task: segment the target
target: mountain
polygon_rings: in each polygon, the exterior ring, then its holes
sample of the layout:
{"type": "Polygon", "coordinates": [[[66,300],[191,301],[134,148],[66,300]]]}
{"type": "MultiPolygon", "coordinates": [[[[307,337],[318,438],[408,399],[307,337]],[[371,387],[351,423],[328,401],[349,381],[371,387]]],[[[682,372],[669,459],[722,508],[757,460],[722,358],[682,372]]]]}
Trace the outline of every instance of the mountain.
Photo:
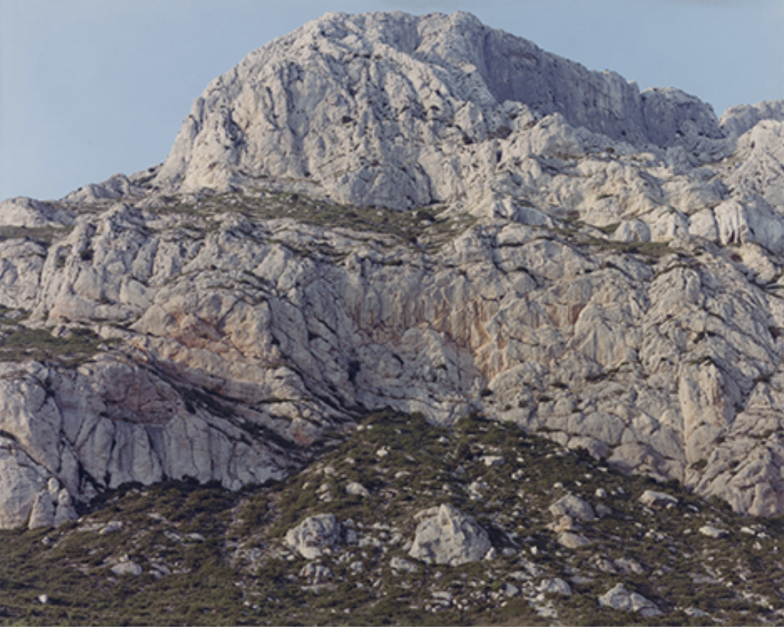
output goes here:
{"type": "Polygon", "coordinates": [[[414,16],[399,13],[353,15],[331,13],[255,51],[198,97],[163,165],[86,186],[55,202],[16,198],[0,203],[0,528],[45,527],[67,523],[120,486],[190,479],[236,491],[297,476],[330,448],[347,439],[369,415],[388,409],[448,430],[467,416],[480,416],[545,438],[617,470],[681,484],[697,496],[722,498],[739,515],[774,517],[784,513],[783,430],[784,281],[784,101],[734,107],[718,119],[709,105],[674,88],[640,90],[613,72],[594,72],[463,14],[414,16]]]}

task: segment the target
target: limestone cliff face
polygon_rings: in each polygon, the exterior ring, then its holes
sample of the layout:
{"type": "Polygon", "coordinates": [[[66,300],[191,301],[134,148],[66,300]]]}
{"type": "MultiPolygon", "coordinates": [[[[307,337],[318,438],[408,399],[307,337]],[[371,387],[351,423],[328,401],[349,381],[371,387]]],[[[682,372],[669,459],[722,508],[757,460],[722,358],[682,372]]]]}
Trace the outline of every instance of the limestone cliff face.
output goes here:
{"type": "Polygon", "coordinates": [[[784,260],[784,109],[779,102],[733,108],[718,121],[709,106],[675,89],[640,91],[613,73],[594,73],[462,14],[416,17],[393,13],[352,16],[332,13],[253,53],[232,71],[213,82],[196,102],[164,166],[84,188],[55,203],[13,199],[0,205],[0,527],[53,524],[73,517],[73,503],[127,482],[153,483],[168,477],[220,482],[231,489],[281,477],[309,457],[315,444],[365,412],[390,406],[446,425],[473,410],[544,434],[567,447],[581,447],[625,469],[683,481],[701,493],[721,496],[737,510],[763,516],[784,513],[783,416],[784,260]]]}
{"type": "Polygon", "coordinates": [[[415,17],[399,13],[354,15],[328,14],[254,52],[230,72],[214,80],[195,103],[156,182],[181,190],[226,189],[253,178],[269,176],[305,180],[340,202],[405,208],[452,200],[477,186],[486,187],[490,181],[484,172],[479,182],[471,175],[475,160],[496,160],[495,153],[526,156],[531,147],[516,145],[538,118],[559,113],[568,124],[636,145],[652,144],[664,148],[700,143],[710,152],[720,151],[713,142],[723,136],[711,107],[675,89],[659,89],[643,92],[613,72],[596,73],[542,50],[525,40],[485,26],[468,13],[415,17]]]}

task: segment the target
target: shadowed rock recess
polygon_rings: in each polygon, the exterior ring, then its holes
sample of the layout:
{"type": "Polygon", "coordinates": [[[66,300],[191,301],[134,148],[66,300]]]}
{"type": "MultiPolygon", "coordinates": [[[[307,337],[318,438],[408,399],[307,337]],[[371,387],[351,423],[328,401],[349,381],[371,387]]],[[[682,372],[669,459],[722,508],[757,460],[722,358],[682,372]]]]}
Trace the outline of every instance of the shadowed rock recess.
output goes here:
{"type": "MultiPolygon", "coordinates": [[[[721,497],[737,512],[770,517],[784,513],[784,374],[780,367],[784,350],[784,103],[734,107],[718,119],[709,105],[674,88],[640,90],[614,72],[594,72],[462,13],[416,17],[397,12],[354,15],[330,13],[252,53],[197,97],[164,165],[82,188],[58,201],[11,199],[0,204],[0,528],[43,527],[66,522],[100,493],[128,483],[151,484],[172,478],[214,481],[231,490],[282,479],[311,461],[324,442],[341,439],[372,411],[420,412],[431,424],[449,427],[471,412],[518,426],[629,472],[677,480],[699,495],[721,497]]],[[[468,537],[484,555],[490,544],[482,529],[449,508],[432,511],[468,537]]],[[[436,533],[423,527],[420,551],[436,562],[459,563],[436,533]]],[[[619,588],[608,601],[648,607],[619,588]]]]}

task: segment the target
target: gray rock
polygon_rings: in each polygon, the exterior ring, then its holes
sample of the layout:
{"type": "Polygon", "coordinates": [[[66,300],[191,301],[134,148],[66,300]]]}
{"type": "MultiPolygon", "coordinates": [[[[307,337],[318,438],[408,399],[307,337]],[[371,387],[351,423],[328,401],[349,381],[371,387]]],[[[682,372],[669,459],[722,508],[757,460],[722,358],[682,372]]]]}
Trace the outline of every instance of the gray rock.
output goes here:
{"type": "Polygon", "coordinates": [[[449,504],[443,505],[419,512],[416,517],[421,520],[417,527],[414,541],[408,553],[412,557],[428,563],[442,564],[454,566],[483,559],[492,546],[486,532],[472,517],[468,516],[449,504]]]}
{"type": "Polygon", "coordinates": [[[503,465],[505,461],[504,457],[499,455],[486,455],[482,457],[482,460],[487,467],[495,467],[503,465]]]}
{"type": "Polygon", "coordinates": [[[677,505],[679,502],[677,498],[665,493],[651,490],[646,490],[639,498],[640,503],[649,507],[671,507],[677,505]]]}
{"type": "Polygon", "coordinates": [[[332,579],[333,575],[332,571],[326,566],[322,564],[311,562],[309,562],[299,570],[299,576],[305,579],[307,579],[310,584],[320,584],[332,579]]]}
{"type": "Polygon", "coordinates": [[[122,530],[125,526],[122,521],[110,521],[98,531],[98,535],[105,535],[115,533],[122,530]]]}
{"type": "Polygon", "coordinates": [[[577,496],[569,494],[561,498],[550,506],[549,511],[554,516],[568,516],[585,521],[591,521],[596,519],[595,512],[591,505],[581,498],[577,496]]]}
{"type": "Polygon", "coordinates": [[[143,568],[135,562],[131,560],[121,561],[110,568],[111,572],[118,576],[123,576],[127,575],[134,576],[140,576],[143,572],[143,568]]]}
{"type": "MultiPolygon", "coordinates": [[[[484,26],[475,17],[461,12],[450,15],[434,14],[418,17],[397,13],[354,15],[330,13],[250,54],[243,63],[211,83],[193,106],[155,183],[193,192],[205,187],[224,190],[250,176],[274,176],[306,180],[310,190],[320,186],[333,197],[352,204],[408,208],[456,197],[477,177],[467,165],[486,142],[513,147],[515,141],[534,144],[528,153],[580,154],[577,137],[551,138],[551,128],[534,126],[537,119],[554,114],[551,124],[579,126],[614,140],[667,147],[700,144],[701,148],[724,137],[710,106],[673,88],[640,91],[614,72],[597,73],[543,51],[530,42],[484,26]],[[356,82],[373,67],[379,78],[369,85],[356,82]],[[401,136],[396,148],[372,138],[401,136]],[[330,72],[310,73],[310,67],[330,67],[330,72]],[[449,146],[448,153],[433,148],[434,143],[449,146]],[[383,53],[384,64],[374,60],[383,53]],[[484,41],[482,48],[471,42],[484,41]]],[[[502,207],[491,212],[515,219],[517,213],[502,207]]]]}
{"type": "Polygon", "coordinates": [[[360,483],[356,482],[350,482],[345,488],[346,493],[350,495],[360,496],[364,498],[369,497],[370,493],[368,489],[360,483]]]}
{"type": "Polygon", "coordinates": [[[559,534],[557,539],[558,543],[566,548],[573,549],[579,549],[591,544],[591,541],[583,535],[572,531],[564,531],[559,534]]]}
{"type": "Polygon", "coordinates": [[[54,526],[55,506],[51,497],[48,491],[41,491],[36,496],[32,506],[28,528],[33,529],[50,527],[54,526]]]}
{"type": "Polygon", "coordinates": [[[568,583],[560,578],[554,577],[552,578],[548,578],[541,581],[538,586],[538,590],[541,592],[566,596],[572,596],[572,590],[568,583]]]}
{"type": "Polygon", "coordinates": [[[334,514],[320,514],[307,518],[286,533],[284,540],[287,545],[306,559],[315,559],[327,554],[331,554],[338,549],[340,541],[341,526],[334,514]]]}
{"type": "Polygon", "coordinates": [[[727,531],[716,527],[712,525],[705,525],[700,527],[699,531],[701,534],[714,539],[719,539],[727,535],[727,531]]]}
{"type": "MultiPolygon", "coordinates": [[[[0,528],[60,523],[75,517],[73,505],[130,481],[148,485],[166,477],[216,481],[230,490],[284,477],[301,463],[278,444],[282,438],[308,447],[358,406],[422,413],[431,423],[450,424],[472,410],[545,434],[569,449],[582,449],[622,470],[682,481],[701,495],[722,497],[738,512],[769,517],[784,513],[781,464],[784,445],[763,433],[779,433],[784,381],[776,381],[784,316],[779,300],[784,233],[781,104],[766,103],[729,112],[718,125],[708,106],[674,89],[639,91],[614,73],[594,73],[462,14],[415,17],[398,14],[328,15],[261,49],[207,88],[185,123],[164,167],[84,188],[60,203],[15,199],[2,204],[0,223],[16,236],[0,242],[0,300],[3,333],[48,332],[54,345],[84,325],[108,344],[77,366],[31,359],[0,363],[0,528]],[[416,245],[386,232],[369,234],[341,208],[304,204],[278,192],[377,207],[376,217],[394,226],[404,210],[438,201],[421,217],[416,245]],[[297,212],[337,211],[331,227],[293,220],[285,202],[297,212]],[[46,227],[53,237],[50,245],[19,236],[17,227],[46,227]],[[257,202],[278,213],[269,221],[234,210],[257,202]],[[52,476],[62,485],[50,505],[41,494],[52,476]],[[573,227],[592,242],[588,249],[565,240],[573,227]],[[201,188],[238,190],[236,196],[213,195],[201,188]],[[197,213],[177,213],[188,203],[200,203],[197,213]],[[552,400],[533,401],[546,388],[552,400]]],[[[490,490],[477,481],[471,496],[488,499],[490,490]]]]}
{"type": "Polygon", "coordinates": [[[52,227],[62,227],[70,225],[74,222],[74,213],[68,210],[48,203],[25,197],[18,197],[0,202],[0,226],[8,226],[29,228],[52,227]]]}
{"type": "Polygon", "coordinates": [[[390,567],[399,574],[411,574],[416,573],[420,570],[415,564],[408,560],[398,557],[392,557],[390,561],[390,567]]]}
{"type": "Polygon", "coordinates": [[[613,588],[598,598],[600,606],[607,607],[618,611],[635,612],[646,618],[659,615],[662,613],[656,605],[638,593],[628,590],[621,582],[613,588]]]}

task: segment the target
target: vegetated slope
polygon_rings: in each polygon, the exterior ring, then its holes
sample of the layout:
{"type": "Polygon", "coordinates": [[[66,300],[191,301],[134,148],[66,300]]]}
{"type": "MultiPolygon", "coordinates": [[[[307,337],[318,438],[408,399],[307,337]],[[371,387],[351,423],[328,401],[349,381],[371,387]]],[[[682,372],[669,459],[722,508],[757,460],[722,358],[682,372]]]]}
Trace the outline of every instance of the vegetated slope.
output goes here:
{"type": "Polygon", "coordinates": [[[317,462],[276,485],[231,492],[212,483],[167,482],[147,487],[136,484],[105,493],[80,520],[55,529],[0,531],[0,624],[550,624],[743,624],[780,622],[784,606],[781,594],[784,577],[778,553],[784,539],[780,521],[749,521],[716,499],[708,502],[683,490],[675,481],[663,485],[619,472],[583,451],[566,451],[546,439],[530,436],[517,428],[470,416],[448,428],[429,425],[422,417],[384,412],[364,419],[343,443],[321,451],[317,462]],[[487,532],[493,547],[485,559],[450,566],[414,558],[411,553],[424,510],[447,502],[471,517],[487,532]],[[289,544],[290,531],[320,513],[335,515],[339,534],[328,543],[313,535],[307,547],[322,554],[302,557],[302,545],[289,544]],[[619,610],[600,604],[609,590],[623,591],[637,602],[619,610]],[[645,500],[653,489],[659,501],[645,500]]]}
{"type": "Polygon", "coordinates": [[[56,203],[13,198],[0,206],[0,527],[46,527],[66,522],[95,497],[126,484],[192,479],[233,489],[283,479],[309,463],[324,439],[344,437],[368,413],[385,409],[421,414],[432,424],[447,427],[473,412],[547,437],[567,449],[583,449],[615,468],[679,481],[700,495],[721,497],[738,513],[775,517],[784,511],[782,404],[784,194],[781,104],[733,108],[718,121],[708,105],[675,89],[639,91],[613,73],[594,73],[460,14],[413,17],[397,13],[356,16],[330,14],[262,48],[208,87],[196,102],[165,165],[78,190],[56,203]]]}

